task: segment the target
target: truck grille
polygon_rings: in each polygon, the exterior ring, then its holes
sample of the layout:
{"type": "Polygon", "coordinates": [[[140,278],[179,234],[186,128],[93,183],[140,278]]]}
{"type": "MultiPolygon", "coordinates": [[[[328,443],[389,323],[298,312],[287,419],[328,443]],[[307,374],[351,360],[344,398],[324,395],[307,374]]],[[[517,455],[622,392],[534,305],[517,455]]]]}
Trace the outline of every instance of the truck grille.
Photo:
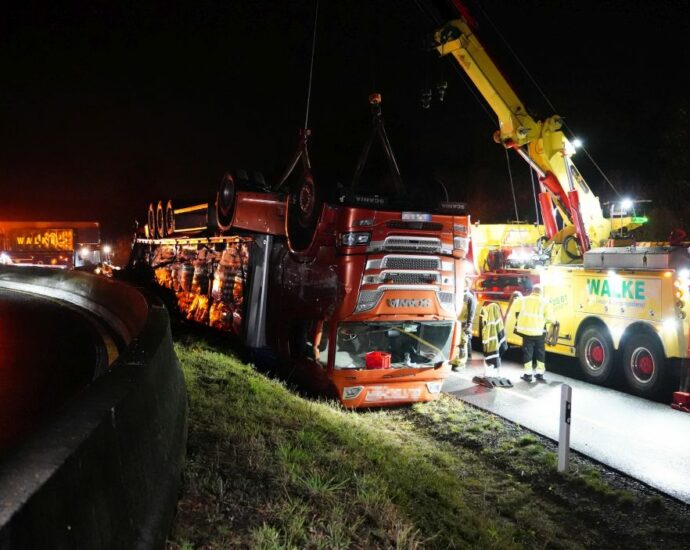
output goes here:
{"type": "Polygon", "coordinates": [[[440,253],[442,250],[441,239],[429,237],[402,237],[395,236],[388,237],[382,242],[372,242],[370,246],[370,250],[379,248],[390,251],[404,251],[430,253],[440,253]]]}
{"type": "Polygon", "coordinates": [[[437,273],[431,272],[383,272],[380,277],[381,281],[385,283],[391,284],[435,284],[439,283],[439,277],[437,273]]]}
{"type": "Polygon", "coordinates": [[[441,262],[439,258],[427,257],[405,256],[387,256],[383,258],[382,267],[384,269],[426,270],[437,270],[441,269],[441,262]]]}

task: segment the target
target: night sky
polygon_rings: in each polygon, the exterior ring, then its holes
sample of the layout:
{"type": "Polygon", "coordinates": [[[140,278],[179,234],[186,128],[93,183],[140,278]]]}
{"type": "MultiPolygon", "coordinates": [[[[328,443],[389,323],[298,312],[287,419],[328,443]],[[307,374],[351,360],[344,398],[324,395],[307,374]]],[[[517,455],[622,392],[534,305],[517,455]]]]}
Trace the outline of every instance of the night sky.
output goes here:
{"type": "MultiPolygon", "coordinates": [[[[100,219],[108,239],[127,231],[151,200],[212,197],[224,171],[235,168],[260,169],[273,184],[295,150],[297,132],[304,122],[315,1],[246,0],[221,2],[202,0],[184,3],[98,2],[43,5],[20,3],[5,9],[0,24],[0,189],[0,218],[100,219]]],[[[688,108],[690,15],[687,1],[488,1],[466,3],[479,22],[479,35],[529,108],[539,119],[554,114],[495,31],[499,30],[560,114],[621,193],[668,202],[668,196],[687,190],[688,108]]],[[[440,60],[423,50],[424,38],[436,27],[428,0],[348,1],[321,0],[309,126],[314,130],[310,147],[317,180],[326,187],[351,181],[358,154],[371,128],[367,94],[380,91],[388,132],[408,188],[441,192],[435,178],[444,182],[454,200],[467,200],[474,218],[500,222],[514,215],[504,150],[491,141],[496,119],[470,90],[450,59],[440,60]],[[445,102],[423,111],[419,92],[444,78],[449,84],[445,102]]],[[[528,171],[518,158],[510,160],[522,219],[534,219],[528,171]]],[[[574,161],[603,201],[614,193],[582,153],[574,161]]],[[[449,14],[444,0],[433,3],[442,18],[449,14]]]]}

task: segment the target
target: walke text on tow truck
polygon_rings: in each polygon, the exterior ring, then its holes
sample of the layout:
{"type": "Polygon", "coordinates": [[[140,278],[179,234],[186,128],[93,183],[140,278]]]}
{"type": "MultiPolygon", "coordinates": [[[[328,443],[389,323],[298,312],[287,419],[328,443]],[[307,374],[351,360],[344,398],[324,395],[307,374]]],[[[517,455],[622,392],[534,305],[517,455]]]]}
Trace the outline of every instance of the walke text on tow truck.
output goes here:
{"type": "Polygon", "coordinates": [[[304,142],[302,174],[287,193],[280,190],[285,179],[270,189],[261,177],[241,171],[226,174],[214,200],[175,209],[171,201],[149,206],[148,222],[134,244],[131,267],[150,266],[158,284],[174,293],[177,306],[186,318],[235,335],[247,348],[264,357],[267,353],[286,369],[317,390],[334,394],[347,407],[375,407],[437,399],[460,340],[456,314],[463,293],[465,260],[468,244],[469,219],[461,203],[443,203],[433,211],[406,211],[391,207],[383,196],[349,192],[338,200],[325,202],[311,172],[304,142]]]}
{"type": "MultiPolygon", "coordinates": [[[[440,55],[451,55],[497,115],[500,129],[494,135],[495,141],[519,154],[536,174],[540,185],[539,202],[544,226],[530,228],[524,224],[474,227],[472,233],[472,254],[480,274],[475,283],[480,308],[491,302],[498,302],[505,316],[508,342],[519,345],[521,340],[514,332],[515,317],[510,310],[512,291],[529,292],[535,282],[542,282],[546,296],[552,303],[560,328],[557,344],[546,349],[552,352],[577,357],[584,375],[592,382],[605,384],[622,370],[629,389],[636,394],[649,397],[660,395],[674,366],[681,370],[680,391],[674,393],[674,407],[687,411],[690,406],[689,335],[688,303],[690,258],[687,244],[656,243],[645,246],[632,240],[633,233],[646,219],[612,211],[611,219],[604,217],[599,201],[571,161],[576,149],[561,130],[562,120],[556,115],[541,121],[535,121],[478,40],[472,17],[460,1],[454,0],[460,16],[435,33],[434,45],[440,55]],[[512,238],[512,244],[505,252],[491,239],[501,234],[512,238]],[[522,246],[525,237],[531,237],[531,247],[522,246]],[[563,221],[561,228],[557,225],[555,210],[563,221]],[[542,232],[537,243],[532,237],[542,232]],[[498,250],[486,250],[493,244],[498,250]]],[[[630,203],[622,208],[629,211],[630,203]]]]}

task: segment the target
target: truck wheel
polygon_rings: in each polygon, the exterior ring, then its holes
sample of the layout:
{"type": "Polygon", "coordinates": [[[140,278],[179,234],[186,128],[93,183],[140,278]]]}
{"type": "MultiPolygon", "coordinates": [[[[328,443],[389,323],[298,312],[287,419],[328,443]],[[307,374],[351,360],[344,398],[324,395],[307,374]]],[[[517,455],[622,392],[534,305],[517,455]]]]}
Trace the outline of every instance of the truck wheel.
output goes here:
{"type": "Polygon", "coordinates": [[[610,380],[615,370],[614,363],[614,349],[612,341],[608,333],[605,329],[594,326],[585,329],[578,342],[577,349],[577,356],[583,373],[589,381],[599,384],[603,384],[610,380]]]}
{"type": "Polygon", "coordinates": [[[221,180],[216,200],[216,213],[219,228],[224,231],[230,229],[234,215],[236,192],[236,187],[234,179],[230,173],[226,173],[221,180]]]}
{"type": "Polygon", "coordinates": [[[163,206],[162,201],[158,201],[156,208],[156,224],[155,222],[156,229],[155,233],[158,238],[162,238],[166,236],[165,231],[165,225],[164,210],[163,206]]]}
{"type": "Polygon", "coordinates": [[[155,208],[153,203],[150,203],[148,208],[147,215],[148,234],[147,238],[155,238],[156,234],[155,227],[155,208]]]}
{"type": "Polygon", "coordinates": [[[175,230],[174,210],[172,200],[168,200],[165,207],[165,215],[164,213],[165,221],[165,235],[173,235],[175,230]]]}
{"type": "Polygon", "coordinates": [[[303,175],[298,186],[288,195],[287,218],[287,233],[290,249],[296,252],[304,252],[312,242],[321,212],[323,202],[320,191],[311,174],[307,172],[303,175]]]}
{"type": "Polygon", "coordinates": [[[627,341],[624,347],[624,373],[628,386],[632,393],[644,397],[654,397],[662,390],[664,382],[665,360],[663,349],[657,338],[653,335],[642,333],[634,333],[627,341]]]}

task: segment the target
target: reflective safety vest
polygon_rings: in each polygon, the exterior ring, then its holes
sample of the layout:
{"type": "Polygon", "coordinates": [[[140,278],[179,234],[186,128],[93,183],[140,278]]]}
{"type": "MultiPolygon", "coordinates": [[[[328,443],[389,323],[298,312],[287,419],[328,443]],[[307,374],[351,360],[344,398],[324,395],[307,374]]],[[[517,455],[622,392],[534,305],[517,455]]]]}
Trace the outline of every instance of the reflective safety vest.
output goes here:
{"type": "Polygon", "coordinates": [[[512,308],[517,316],[517,320],[515,330],[518,334],[528,336],[538,336],[544,334],[546,324],[553,322],[550,305],[548,301],[540,295],[536,294],[531,295],[517,299],[512,308]]]}
{"type": "Polygon", "coordinates": [[[472,327],[476,309],[477,300],[473,292],[468,289],[466,289],[463,295],[463,306],[457,320],[462,323],[462,328],[463,332],[470,332],[472,327]]]}
{"type": "Polygon", "coordinates": [[[495,303],[491,303],[481,308],[480,316],[482,331],[481,335],[482,339],[483,351],[485,355],[485,359],[492,359],[498,357],[502,351],[500,347],[505,346],[505,336],[504,325],[500,307],[495,303]]]}

